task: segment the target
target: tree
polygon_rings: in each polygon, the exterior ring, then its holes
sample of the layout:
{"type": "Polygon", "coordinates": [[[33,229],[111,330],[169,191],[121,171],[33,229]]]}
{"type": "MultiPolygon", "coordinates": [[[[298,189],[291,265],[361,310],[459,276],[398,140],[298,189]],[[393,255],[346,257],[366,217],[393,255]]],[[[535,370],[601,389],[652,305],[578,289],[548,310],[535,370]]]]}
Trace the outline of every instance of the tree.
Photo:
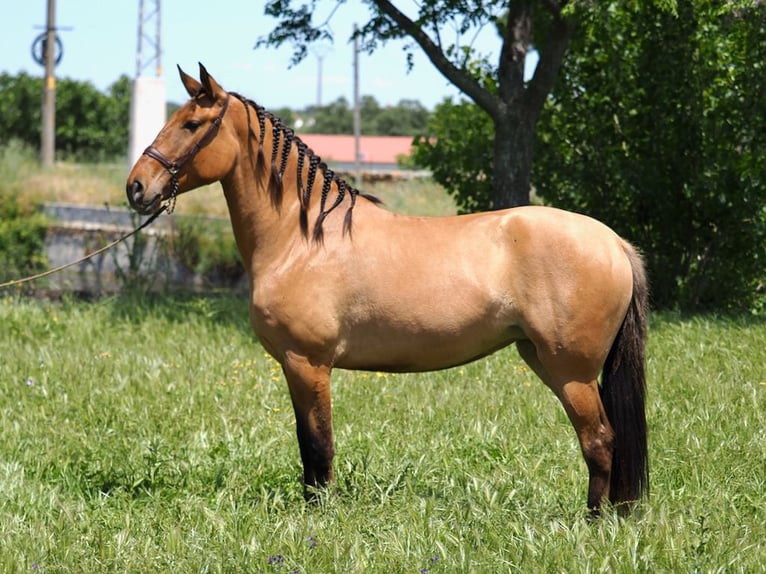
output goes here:
{"type": "Polygon", "coordinates": [[[372,133],[379,135],[402,136],[414,136],[418,134],[423,133],[427,126],[428,119],[430,115],[427,109],[419,101],[408,99],[403,99],[396,106],[392,106],[381,108],[375,119],[374,125],[372,133]]]}
{"type": "Polygon", "coordinates": [[[0,74],[0,131],[3,135],[3,140],[16,139],[31,147],[36,148],[40,146],[40,137],[42,94],[42,80],[22,72],[15,76],[4,73],[0,74]]]}
{"type": "Polygon", "coordinates": [[[101,161],[125,155],[127,150],[131,81],[127,76],[123,76],[109,88],[109,93],[105,94],[96,89],[92,84],[63,78],[58,84],[56,103],[56,149],[66,157],[81,161],[101,161]]]}
{"type": "MultiPolygon", "coordinates": [[[[402,100],[395,106],[381,107],[373,96],[362,96],[360,104],[362,122],[360,132],[364,135],[414,136],[423,131],[427,125],[429,113],[420,103],[410,100],[402,100]]],[[[346,99],[340,96],[336,101],[324,106],[311,106],[295,114],[285,109],[277,112],[278,116],[292,124],[297,117],[301,117],[302,123],[298,133],[347,134],[353,132],[353,111],[346,99]]]]}
{"type": "Polygon", "coordinates": [[[689,310],[738,308],[753,309],[762,298],[766,249],[766,40],[766,11],[759,0],[720,3],[712,0],[678,0],[675,13],[641,2],[610,2],[582,23],[540,122],[533,181],[538,193],[547,201],[566,208],[583,211],[605,221],[642,248],[648,263],[655,305],[689,310]]]}
{"type": "Polygon", "coordinates": [[[352,133],[353,129],[353,112],[347,100],[343,97],[339,97],[336,101],[324,106],[313,106],[306,109],[305,112],[306,117],[310,118],[310,122],[304,126],[303,131],[324,134],[345,134],[352,133]]]}
{"type": "MultiPolygon", "coordinates": [[[[107,94],[100,92],[90,83],[64,79],[57,83],[56,112],[56,151],[66,157],[81,160],[98,161],[124,155],[127,151],[131,79],[123,75],[109,89],[107,94]]],[[[42,79],[23,73],[13,76],[3,73],[0,77],[0,131],[5,139],[17,139],[30,147],[37,148],[40,142],[42,79]]]]}
{"type": "Polygon", "coordinates": [[[437,106],[428,123],[427,137],[420,136],[413,147],[412,161],[417,165],[430,167],[435,180],[441,184],[454,198],[459,213],[468,213],[490,209],[493,205],[492,194],[493,169],[492,152],[493,125],[488,115],[484,113],[474,104],[465,100],[455,103],[450,98],[437,106]]]}
{"type": "MultiPolygon", "coordinates": [[[[530,176],[536,123],[546,99],[554,83],[574,27],[574,9],[564,0],[421,0],[416,18],[408,16],[388,0],[365,0],[372,17],[357,33],[362,49],[371,51],[388,40],[410,38],[444,76],[470,98],[491,120],[493,127],[491,207],[499,208],[529,203],[530,176]],[[485,56],[476,54],[469,43],[449,42],[442,36],[445,27],[459,31],[462,39],[467,32],[489,29],[491,33],[500,32],[502,47],[496,64],[491,64],[485,56]],[[524,77],[526,59],[534,40],[540,56],[533,78],[527,83],[524,77]],[[484,79],[489,73],[495,79],[490,85],[484,79]]],[[[318,0],[294,8],[292,0],[269,0],[264,13],[279,19],[279,23],[269,35],[258,39],[256,46],[278,46],[290,41],[295,48],[293,62],[297,63],[307,55],[307,45],[319,40],[332,41],[332,32],[326,22],[315,24],[312,19],[318,0]]],[[[339,1],[336,10],[344,3],[339,1]]],[[[410,44],[409,63],[412,54],[410,44]]]]}

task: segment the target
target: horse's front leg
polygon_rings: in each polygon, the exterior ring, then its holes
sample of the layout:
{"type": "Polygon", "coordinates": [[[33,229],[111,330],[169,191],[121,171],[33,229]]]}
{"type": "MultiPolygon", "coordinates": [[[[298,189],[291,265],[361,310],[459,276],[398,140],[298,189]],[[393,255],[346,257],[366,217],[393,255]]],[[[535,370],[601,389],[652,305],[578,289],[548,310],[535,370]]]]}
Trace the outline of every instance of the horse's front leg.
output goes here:
{"type": "Polygon", "coordinates": [[[289,388],[295,415],[297,435],[304,472],[304,496],[308,501],[315,497],[314,489],[321,487],[333,480],[333,471],[332,462],[334,455],[331,403],[330,380],[331,367],[324,365],[314,365],[305,357],[290,354],[285,360],[282,366],[289,388]]]}

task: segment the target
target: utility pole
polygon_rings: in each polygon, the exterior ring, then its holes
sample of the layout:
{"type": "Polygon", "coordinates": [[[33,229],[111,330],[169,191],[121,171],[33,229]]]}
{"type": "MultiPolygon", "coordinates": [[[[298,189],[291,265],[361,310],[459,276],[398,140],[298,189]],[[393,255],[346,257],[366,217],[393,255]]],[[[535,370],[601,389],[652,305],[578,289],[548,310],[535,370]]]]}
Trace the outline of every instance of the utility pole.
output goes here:
{"type": "Polygon", "coordinates": [[[320,43],[311,47],[312,52],[316,58],[318,67],[317,72],[316,99],[316,107],[322,107],[323,68],[323,63],[325,56],[331,51],[331,45],[320,43]]]}
{"type": "Polygon", "coordinates": [[[317,84],[317,88],[316,103],[317,107],[321,107],[322,103],[322,83],[323,79],[322,75],[323,71],[323,60],[324,56],[320,54],[317,54],[318,69],[317,84]]]}
{"type": "Polygon", "coordinates": [[[56,80],[54,72],[56,55],[55,0],[47,0],[47,9],[46,39],[44,43],[44,57],[45,75],[43,89],[41,142],[41,161],[43,168],[52,168],[55,158],[55,100],[56,80]]]}
{"type": "Polygon", "coordinates": [[[353,118],[354,140],[355,156],[354,154],[355,176],[355,184],[358,189],[361,185],[360,142],[361,123],[360,114],[359,81],[359,42],[357,34],[358,29],[355,23],[353,29],[354,38],[353,49],[353,118]]]}

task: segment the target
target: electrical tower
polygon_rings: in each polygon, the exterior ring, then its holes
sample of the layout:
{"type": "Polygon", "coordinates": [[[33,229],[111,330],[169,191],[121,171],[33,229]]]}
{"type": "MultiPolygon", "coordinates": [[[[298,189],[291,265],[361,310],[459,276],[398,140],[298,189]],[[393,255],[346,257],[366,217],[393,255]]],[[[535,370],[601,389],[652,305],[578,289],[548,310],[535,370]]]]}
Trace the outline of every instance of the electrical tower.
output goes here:
{"type": "Polygon", "coordinates": [[[136,78],[141,77],[144,69],[154,63],[155,67],[155,76],[159,78],[162,74],[161,57],[161,13],[160,0],[139,0],[138,39],[136,61],[136,78]]]}
{"type": "Polygon", "coordinates": [[[161,11],[160,0],[139,0],[138,37],[136,56],[136,73],[133,84],[130,114],[130,135],[128,161],[130,167],[140,158],[144,150],[153,140],[166,121],[166,96],[165,83],[162,77],[161,51],[161,11]],[[143,76],[144,69],[154,65],[154,77],[143,76]]]}

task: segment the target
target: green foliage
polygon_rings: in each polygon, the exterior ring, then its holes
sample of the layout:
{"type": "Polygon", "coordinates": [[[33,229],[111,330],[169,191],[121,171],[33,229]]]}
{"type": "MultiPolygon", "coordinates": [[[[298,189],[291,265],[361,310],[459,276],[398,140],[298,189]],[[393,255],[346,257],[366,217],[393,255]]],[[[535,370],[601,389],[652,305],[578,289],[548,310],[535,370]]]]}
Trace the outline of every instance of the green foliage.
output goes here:
{"type": "Polygon", "coordinates": [[[434,180],[444,187],[453,197],[460,213],[468,213],[492,208],[493,149],[494,127],[489,116],[473,104],[465,100],[455,103],[449,98],[437,106],[428,123],[427,136],[417,137],[413,147],[413,159],[416,164],[429,168],[432,172],[434,180]]]}
{"type": "MultiPolygon", "coordinates": [[[[56,97],[56,152],[65,158],[92,162],[123,157],[127,151],[131,81],[127,76],[122,76],[109,89],[107,94],[100,92],[90,83],[64,79],[57,82],[56,97]]],[[[35,148],[40,145],[42,80],[22,72],[15,77],[3,72],[0,76],[0,132],[9,138],[15,138],[35,148]]]]}
{"type": "Polygon", "coordinates": [[[180,262],[190,270],[201,275],[210,282],[234,285],[245,273],[229,222],[224,220],[217,220],[201,217],[180,217],[176,220],[173,238],[171,242],[171,251],[180,262]]]}
{"type": "Polygon", "coordinates": [[[653,319],[648,356],[650,447],[653,492],[631,517],[620,518],[607,511],[601,520],[588,521],[585,510],[586,471],[575,436],[558,402],[510,349],[463,367],[432,373],[404,375],[336,371],[333,384],[337,448],[335,489],[314,507],[302,502],[299,458],[290,399],[279,367],[252,338],[245,298],[126,298],[86,303],[0,299],[0,492],[0,570],[9,574],[37,572],[256,572],[439,573],[556,572],[761,572],[764,561],[766,489],[766,380],[766,326],[762,322],[665,316],[653,319]]]}
{"type": "Polygon", "coordinates": [[[57,93],[56,146],[66,157],[78,160],[91,162],[124,157],[127,151],[131,89],[131,82],[127,76],[123,76],[109,88],[109,93],[103,94],[89,83],[66,80],[59,81],[57,93]]]}
{"type": "MultiPolygon", "coordinates": [[[[366,135],[401,136],[414,136],[424,131],[430,114],[418,101],[404,99],[394,106],[381,107],[373,96],[362,96],[360,106],[361,134],[366,135]]],[[[297,132],[325,134],[353,134],[353,109],[344,97],[339,97],[335,102],[321,106],[310,106],[296,113],[285,110],[276,114],[286,120],[300,116],[303,122],[297,132]]]]}
{"type": "Polygon", "coordinates": [[[362,96],[360,105],[361,133],[367,135],[398,136],[414,136],[422,132],[427,123],[429,112],[419,102],[405,98],[395,105],[381,106],[373,96],[362,96]]]}
{"type": "Polygon", "coordinates": [[[687,309],[756,309],[764,297],[762,283],[766,274],[766,146],[766,14],[757,2],[719,3],[704,0],[678,2],[674,13],[649,3],[611,3],[582,23],[539,127],[534,178],[537,193],[553,204],[590,214],[606,222],[642,248],[648,263],[656,306],[687,309]]]}
{"type": "Polygon", "coordinates": [[[4,72],[0,76],[0,131],[3,135],[4,141],[15,139],[33,148],[37,148],[40,143],[40,136],[42,96],[42,80],[31,76],[23,72],[14,77],[4,72]]]}
{"type": "Polygon", "coordinates": [[[332,134],[348,134],[353,133],[353,111],[347,99],[341,96],[337,100],[329,104],[321,106],[310,106],[297,115],[302,118],[304,123],[297,131],[307,133],[332,134]]]}
{"type": "Polygon", "coordinates": [[[14,179],[19,163],[28,162],[30,152],[16,140],[0,148],[0,282],[18,279],[43,270],[46,265],[44,244],[48,223],[47,219],[41,214],[39,205],[27,199],[20,200],[18,182],[14,179]]]}
{"type": "MultiPolygon", "coordinates": [[[[254,48],[277,47],[288,44],[293,48],[292,65],[297,64],[307,56],[309,45],[316,42],[334,42],[334,29],[328,24],[337,7],[327,20],[317,22],[314,18],[319,9],[320,0],[311,0],[307,3],[295,2],[296,7],[291,0],[270,0],[265,3],[264,14],[279,19],[278,23],[269,34],[258,38],[254,48]]],[[[508,11],[508,0],[495,0],[487,1],[425,0],[418,3],[418,11],[415,27],[418,31],[434,33],[442,44],[440,31],[446,28],[453,29],[457,37],[474,32],[476,28],[495,21],[498,14],[508,11]]],[[[361,51],[370,53],[389,40],[400,39],[412,34],[413,30],[404,27],[389,17],[389,12],[399,10],[386,2],[373,0],[365,3],[370,12],[367,21],[356,32],[361,51]]],[[[445,34],[444,48],[454,57],[453,62],[460,67],[462,56],[457,44],[446,44],[449,35],[445,34]]],[[[415,44],[407,43],[404,48],[410,67],[415,44]]]]}

